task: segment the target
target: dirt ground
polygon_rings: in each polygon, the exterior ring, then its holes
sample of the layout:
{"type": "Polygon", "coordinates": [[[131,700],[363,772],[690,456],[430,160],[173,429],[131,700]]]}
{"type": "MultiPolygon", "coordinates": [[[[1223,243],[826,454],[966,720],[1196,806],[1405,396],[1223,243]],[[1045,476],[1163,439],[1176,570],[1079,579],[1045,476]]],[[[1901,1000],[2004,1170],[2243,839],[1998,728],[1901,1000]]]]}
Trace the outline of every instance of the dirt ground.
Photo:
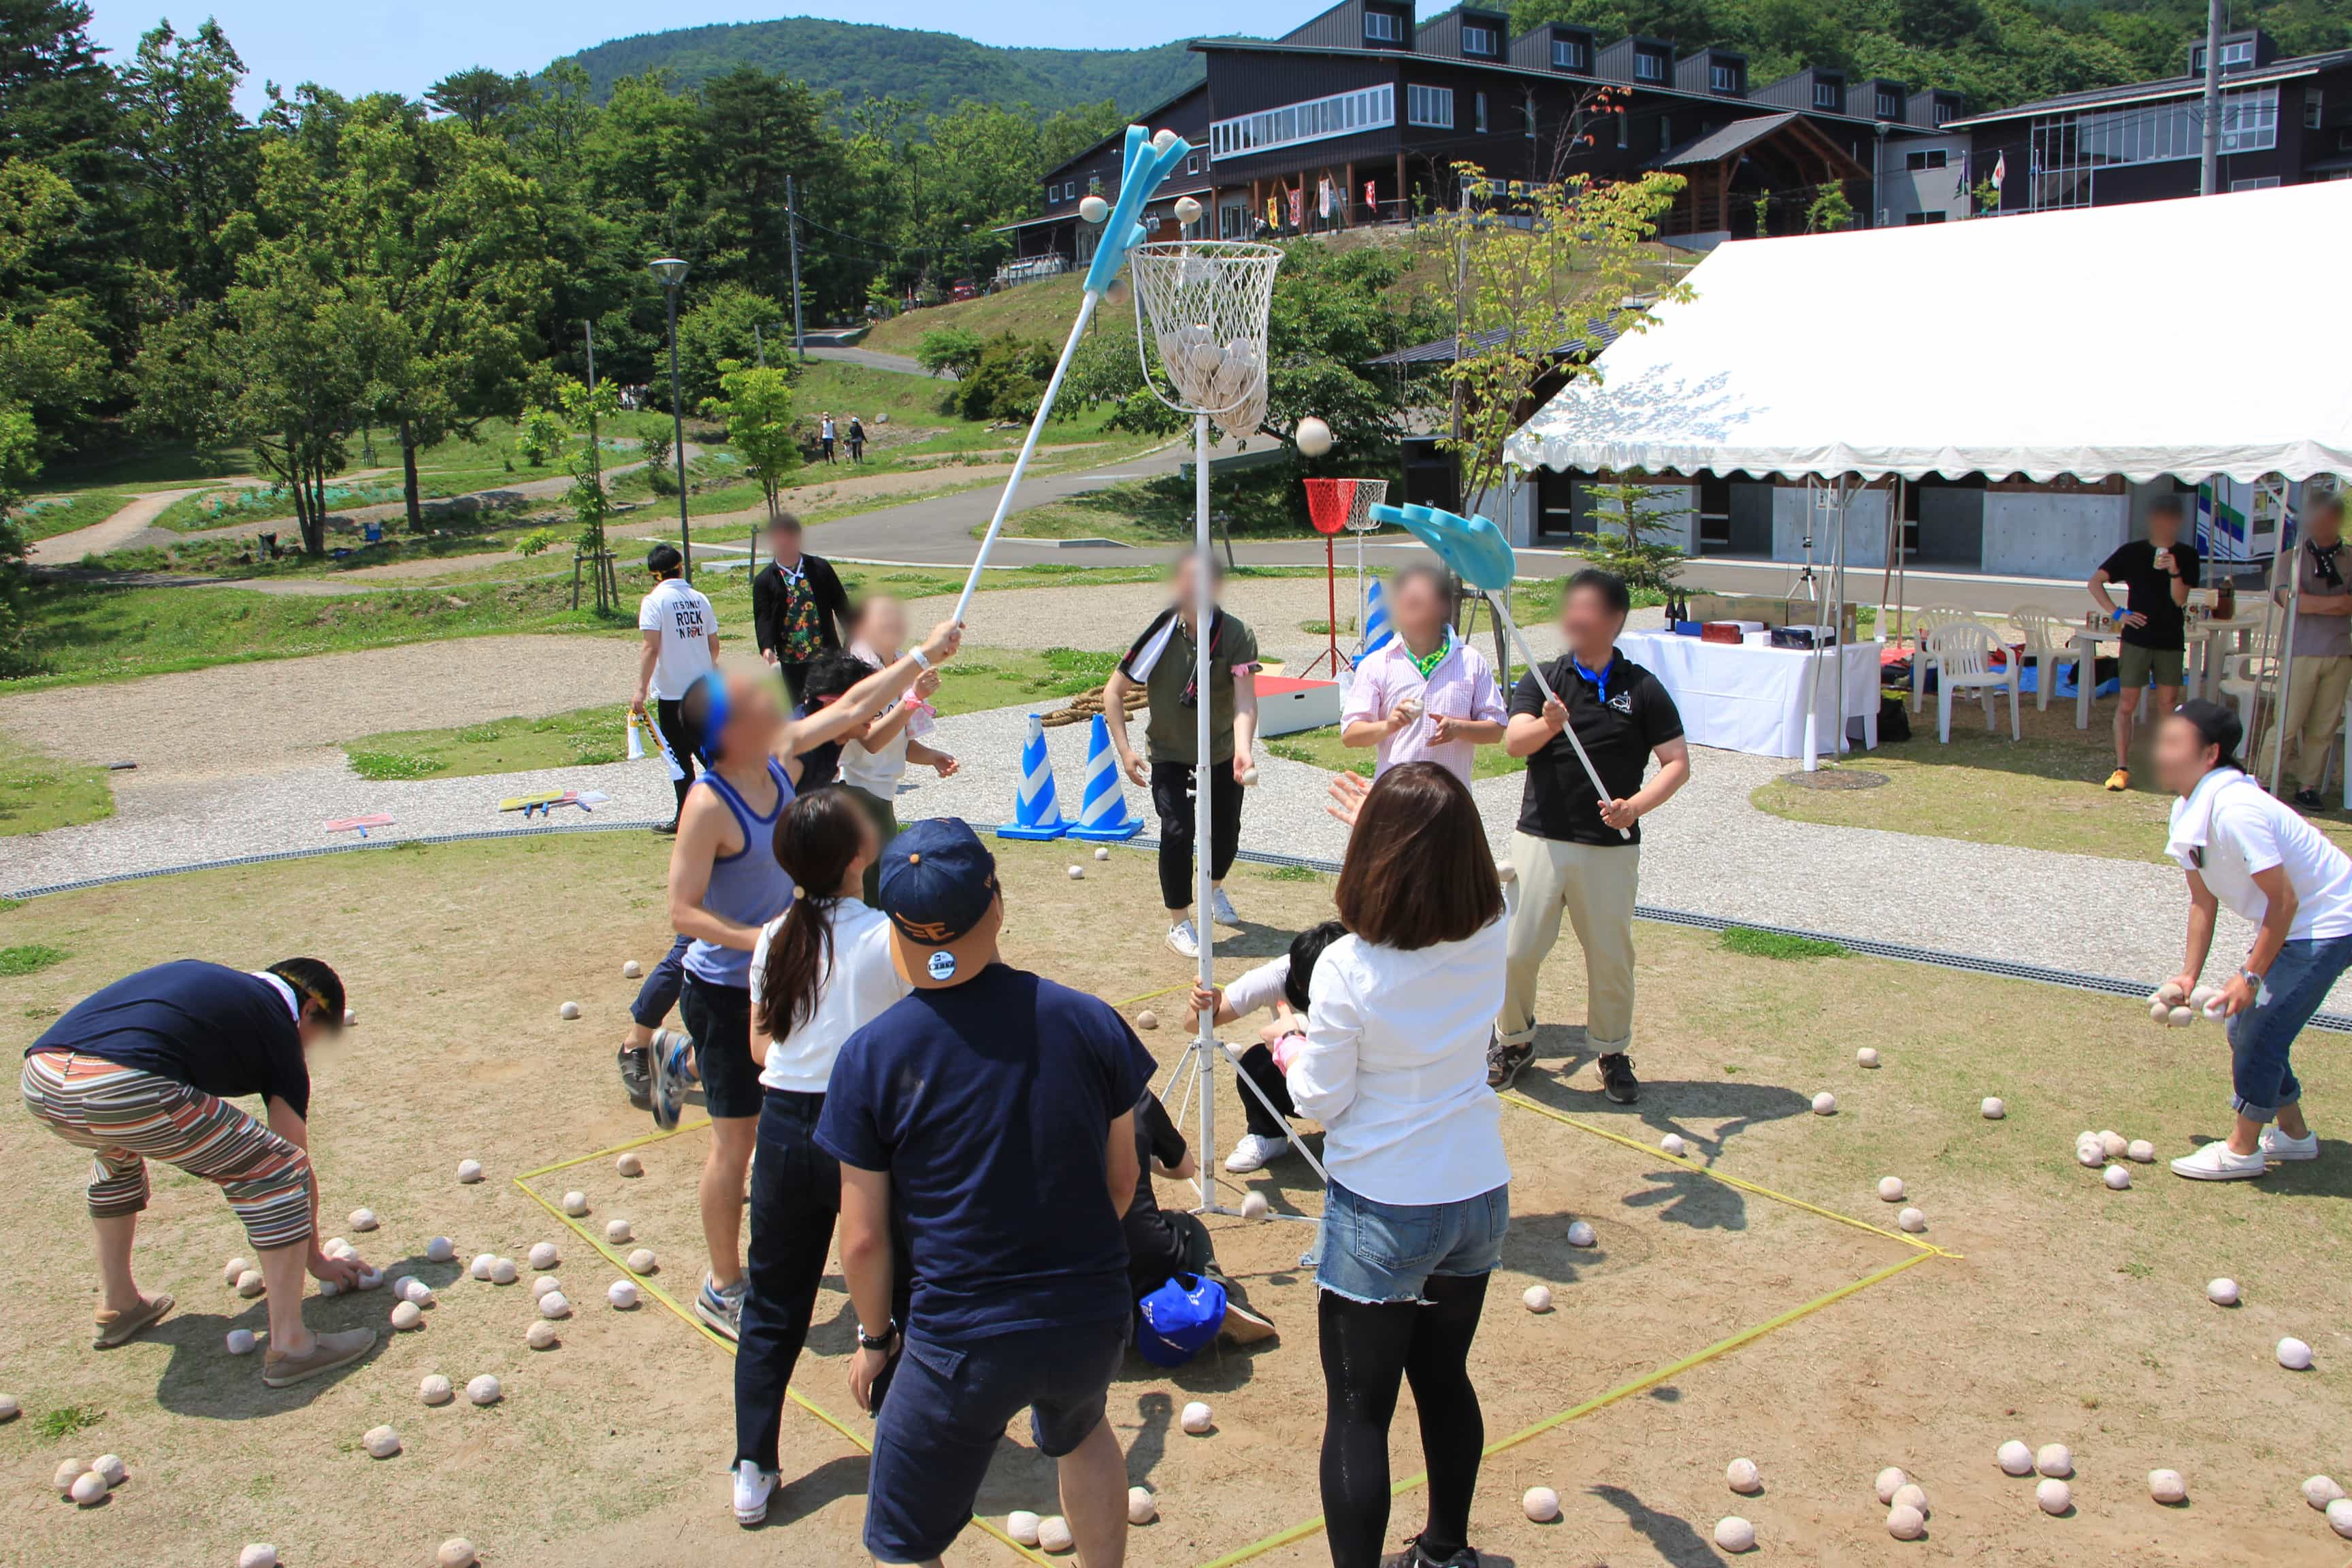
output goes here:
{"type": "MultiPolygon", "coordinates": [[[[1633,1382],[1640,1391],[1496,1452],[1482,1478],[1473,1540],[1495,1564],[1705,1564],[1718,1516],[1754,1520],[1766,1554],[1788,1561],[2336,1564],[2345,1554],[2295,1485],[2346,1466],[2352,1355],[2335,1281],[2303,1262],[2342,1250],[2352,1146],[2258,1184],[2196,1186],[2144,1165],[2131,1192],[2111,1193],[2070,1160],[2076,1129],[2112,1126],[2176,1154],[2222,1126],[2221,1047],[2210,1029],[2155,1033],[2129,1003],[1854,957],[1795,963],[1726,954],[1708,932],[1643,926],[1639,1107],[1608,1106],[1574,1027],[1548,1028],[1528,1098],[1636,1145],[1515,1108],[1505,1114],[1516,1216],[1473,1362],[1495,1444],[1633,1382]],[[1876,1178],[1900,1173],[1948,1251],[1711,1359],[1648,1377],[1914,1255],[1905,1243],[1712,1178],[1700,1164],[1884,1227],[1876,1178]],[[2074,1447],[2076,1512],[2053,1521],[1990,1458],[2005,1437],[2074,1447]],[[1892,1542],[1870,1482],[1889,1463],[1912,1470],[1933,1502],[1926,1541],[1892,1542]],[[2185,1508],[2152,1504],[2144,1475],[2162,1464],[2189,1477],[2185,1508]],[[1517,1500],[1537,1483],[1562,1493],[1559,1524],[1528,1524],[1517,1500]],[[2285,1332],[2315,1345],[2316,1370],[2291,1375],[2271,1355],[2285,1332]],[[1729,1494],[1722,1468],[1743,1454],[1762,1467],[1761,1496],[1729,1494]],[[2224,1272],[2244,1283],[2244,1307],[2213,1309],[2201,1286],[2224,1272]],[[1518,1305],[1530,1281],[1553,1287],[1559,1310],[1538,1317],[1518,1305]],[[1694,1140],[1691,1161],[1652,1152],[1668,1130],[1694,1140]],[[1567,1246],[1571,1218],[1597,1226],[1595,1248],[1567,1246]],[[1984,1093],[2008,1097],[2006,1121],[1977,1116],[1984,1093]],[[1840,1096],[1837,1116],[1809,1114],[1820,1088],[1840,1096]]],[[[0,1118],[13,1289],[0,1296],[0,1384],[26,1412],[0,1431],[0,1562],[137,1565],[232,1563],[240,1542],[270,1540],[294,1567],[424,1563],[443,1537],[467,1534],[494,1564],[857,1562],[864,1463],[856,1446],[802,1410],[786,1412],[783,1490],[764,1530],[739,1536],[725,1510],[732,1405],[728,1356],[653,1302],[622,1314],[603,1304],[615,1268],[512,1184],[517,1173],[645,1135],[608,1065],[630,994],[619,965],[663,945],[661,847],[639,835],[599,834],[359,854],[171,878],[37,900],[0,913],[0,946],[47,942],[68,956],[35,974],[0,980],[0,1009],[28,1039],[57,1009],[132,966],[185,953],[250,964],[302,949],[339,963],[361,1023],[318,1062],[313,1126],[330,1221],[375,1262],[442,1289],[425,1326],[326,1382],[271,1394],[221,1336],[264,1315],[221,1286],[222,1259],[249,1249],[215,1192],[163,1172],[140,1237],[141,1278],[180,1301],[158,1331],[114,1353],[86,1348],[92,1269],[79,1202],[86,1163],[18,1113],[0,1118]],[[436,1234],[467,1257],[556,1240],[575,1313],[555,1351],[528,1351],[529,1295],[420,1261],[436,1234]],[[103,1508],[79,1511],[47,1489],[60,1455],[122,1454],[132,1478],[103,1508]],[[502,1378],[503,1404],[424,1408],[415,1384],[429,1372],[502,1378]],[[380,1421],[398,1428],[405,1452],[375,1462],[357,1440],[380,1421]],[[339,1219],[362,1204],[384,1221],[362,1237],[339,1219]],[[489,1167],[482,1185],[454,1182],[463,1157],[489,1167]],[[47,1435],[73,1409],[85,1429],[47,1435]]],[[[1159,1493],[1161,1520],[1132,1536],[1129,1560],[1154,1568],[1222,1561],[1315,1514],[1320,1391],[1305,1225],[1214,1220],[1221,1259],[1285,1332],[1281,1344],[1163,1373],[1132,1358],[1110,1399],[1133,1479],[1159,1493]],[[1172,1413],[1193,1397],[1213,1404],[1213,1435],[1181,1436],[1172,1413]]],[[[1142,1037],[1166,1070],[1182,1047],[1175,1007],[1130,1000],[1184,981],[1187,965],[1160,945],[1150,858],[1123,849],[1069,883],[1070,846],[1003,846],[1010,958],[1168,1020],[1142,1037]]],[[[533,1184],[589,1195],[591,1228],[625,1216],[681,1298],[699,1277],[692,1190],[703,1133],[647,1145],[638,1180],[599,1159],[533,1184]]],[[[1219,952],[1230,974],[1328,910],[1328,881],[1243,867],[1234,889],[1253,923],[1219,952]]],[[[844,1298],[829,1289],[797,1388],[862,1434],[841,1377],[853,1331],[844,1298]]],[[[1055,1511],[1049,1469],[1017,1423],[990,1477],[982,1509],[1055,1511]]],[[[1316,1212],[1312,1173],[1295,1156],[1250,1179],[1283,1211],[1316,1212]]],[[[310,1303],[314,1325],[381,1324],[391,1302],[384,1292],[310,1303]]],[[[1548,968],[1545,1017],[1581,1016],[1572,946],[1548,968]]],[[[2341,1081],[2324,1045],[2303,1066],[2316,1121],[2341,1081]]],[[[1252,1560],[1303,1567],[1328,1558],[1311,1532],[1252,1560]]],[[[951,1563],[1011,1563],[1012,1549],[970,1530],[951,1563]]],[[[1400,1481],[1421,1470],[1408,1395],[1393,1445],[1400,1481]]],[[[1217,1155],[1241,1125],[1230,1086],[1218,1109],[1217,1155]]],[[[1420,1493],[1399,1498],[1391,1534],[1418,1527],[1420,1493]]]]}

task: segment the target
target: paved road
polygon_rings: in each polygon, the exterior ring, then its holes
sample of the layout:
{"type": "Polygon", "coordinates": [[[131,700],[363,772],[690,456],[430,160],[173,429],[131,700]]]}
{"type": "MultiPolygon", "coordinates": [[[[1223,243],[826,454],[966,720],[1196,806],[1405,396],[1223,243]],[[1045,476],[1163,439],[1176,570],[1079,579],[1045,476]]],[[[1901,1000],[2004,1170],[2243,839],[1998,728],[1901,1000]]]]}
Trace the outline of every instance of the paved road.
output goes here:
{"type": "MultiPolygon", "coordinates": [[[[862,348],[821,346],[811,344],[805,351],[809,358],[833,361],[890,372],[930,378],[930,374],[912,356],[862,348]]],[[[939,379],[956,380],[952,373],[944,373],[939,379]]]]}
{"type": "MultiPolygon", "coordinates": [[[[992,485],[850,516],[813,528],[816,547],[830,558],[920,564],[969,564],[977,546],[975,529],[985,529],[998,503],[1003,487],[992,485]]],[[[1013,501],[1015,513],[1126,481],[1174,473],[1190,454],[1181,442],[1105,468],[1027,479],[1013,501]]],[[[1001,539],[991,558],[992,563],[1017,565],[1051,562],[1121,565],[1151,553],[1122,547],[1075,546],[1065,542],[1001,539]]]]}
{"type": "Polygon", "coordinates": [[[29,561],[36,565],[67,565],[79,561],[88,553],[104,553],[125,546],[148,531],[154,519],[180,499],[202,492],[192,488],[142,493],[99,523],[37,542],[29,548],[29,561]]]}

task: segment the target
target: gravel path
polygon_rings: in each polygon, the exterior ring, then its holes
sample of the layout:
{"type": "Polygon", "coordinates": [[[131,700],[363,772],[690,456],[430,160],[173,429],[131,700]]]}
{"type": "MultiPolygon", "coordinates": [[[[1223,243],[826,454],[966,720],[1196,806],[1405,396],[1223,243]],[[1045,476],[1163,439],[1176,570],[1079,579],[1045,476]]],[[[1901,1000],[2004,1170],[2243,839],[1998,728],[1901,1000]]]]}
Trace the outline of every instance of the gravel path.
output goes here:
{"type": "Polygon", "coordinates": [[[154,520],[178,500],[202,492],[195,489],[180,489],[140,494],[99,523],[37,542],[29,547],[28,559],[33,565],[48,566],[70,565],[90,553],[102,554],[125,546],[148,531],[154,520]]]}

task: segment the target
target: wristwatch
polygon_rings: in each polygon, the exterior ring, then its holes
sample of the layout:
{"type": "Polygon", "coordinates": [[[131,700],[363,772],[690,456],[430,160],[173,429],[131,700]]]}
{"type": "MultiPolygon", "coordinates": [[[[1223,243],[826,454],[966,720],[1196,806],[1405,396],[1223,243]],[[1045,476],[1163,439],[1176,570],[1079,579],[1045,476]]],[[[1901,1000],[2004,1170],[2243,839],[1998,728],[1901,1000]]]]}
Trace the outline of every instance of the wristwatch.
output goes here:
{"type": "Polygon", "coordinates": [[[857,1341],[860,1350],[881,1351],[887,1352],[898,1337],[899,1329],[894,1317],[880,1336],[868,1336],[861,1322],[857,1331],[857,1341]]]}
{"type": "Polygon", "coordinates": [[[2239,972],[2240,976],[2259,994],[2264,984],[2263,974],[2253,971],[2250,968],[2242,966],[2239,972]]]}

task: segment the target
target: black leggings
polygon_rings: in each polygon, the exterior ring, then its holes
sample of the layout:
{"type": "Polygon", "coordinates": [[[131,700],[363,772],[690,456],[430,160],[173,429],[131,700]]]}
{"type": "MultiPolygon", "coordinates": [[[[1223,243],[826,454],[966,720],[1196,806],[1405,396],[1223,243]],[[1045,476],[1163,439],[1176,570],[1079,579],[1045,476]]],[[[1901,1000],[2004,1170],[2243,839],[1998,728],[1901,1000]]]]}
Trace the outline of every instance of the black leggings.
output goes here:
{"type": "Polygon", "coordinates": [[[696,772],[694,757],[682,718],[682,699],[658,698],[655,705],[655,715],[659,732],[672,761],[684,776],[673,781],[677,808],[674,817],[682,813],[683,804],[693,785],[696,772]]]}
{"type": "Polygon", "coordinates": [[[1272,1104],[1271,1108],[1255,1093],[1241,1089],[1247,1131],[1269,1138],[1288,1138],[1292,1131],[1286,1119],[1297,1114],[1296,1106],[1287,1089],[1286,1077],[1275,1061],[1271,1049],[1261,1042],[1247,1048],[1238,1067],[1272,1104]]]}
{"type": "Polygon", "coordinates": [[[1482,1309],[1488,1276],[1430,1278],[1425,1286],[1429,1305],[1358,1303],[1327,1290],[1319,1294],[1320,1351],[1327,1387],[1327,1424],[1321,1450],[1320,1485],[1334,1568],[1379,1568],[1391,1501],[1388,1438],[1402,1381],[1409,1379],[1414,1394],[1429,1482],[1427,1520],[1420,1537],[1428,1556],[1439,1561],[1464,1548],[1484,1442],[1485,1422],[1465,1365],[1482,1309]]]}
{"type": "MultiPolygon", "coordinates": [[[[1150,770],[1153,803],[1160,825],[1158,868],[1165,909],[1180,910],[1193,903],[1195,826],[1194,768],[1190,763],[1154,762],[1150,770]]],[[[1212,840],[1210,864],[1212,880],[1223,882],[1237,854],[1244,787],[1234,779],[1230,759],[1213,763],[1209,770],[1211,788],[1212,840]]],[[[1197,912],[1204,922],[1210,916],[1204,909],[1197,912]]]]}

